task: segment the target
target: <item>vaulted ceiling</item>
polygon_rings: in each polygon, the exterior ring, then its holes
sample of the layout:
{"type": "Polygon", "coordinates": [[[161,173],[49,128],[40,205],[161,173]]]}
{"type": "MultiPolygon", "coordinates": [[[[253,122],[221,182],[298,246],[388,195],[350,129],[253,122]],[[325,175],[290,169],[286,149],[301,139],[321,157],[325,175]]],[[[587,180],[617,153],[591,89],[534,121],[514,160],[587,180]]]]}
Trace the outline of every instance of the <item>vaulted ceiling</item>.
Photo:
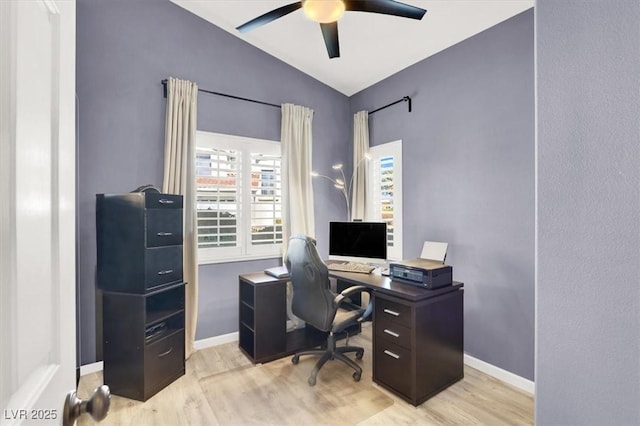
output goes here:
{"type": "Polygon", "coordinates": [[[532,7],[535,0],[408,0],[402,2],[428,10],[421,20],[416,20],[374,13],[346,12],[338,23],[340,47],[340,57],[332,59],[328,57],[319,24],[307,18],[302,10],[298,10],[250,32],[240,33],[236,27],[262,14],[293,2],[292,0],[170,0],[180,6],[324,83],[349,96],[356,93],[401,70],[532,7]]]}

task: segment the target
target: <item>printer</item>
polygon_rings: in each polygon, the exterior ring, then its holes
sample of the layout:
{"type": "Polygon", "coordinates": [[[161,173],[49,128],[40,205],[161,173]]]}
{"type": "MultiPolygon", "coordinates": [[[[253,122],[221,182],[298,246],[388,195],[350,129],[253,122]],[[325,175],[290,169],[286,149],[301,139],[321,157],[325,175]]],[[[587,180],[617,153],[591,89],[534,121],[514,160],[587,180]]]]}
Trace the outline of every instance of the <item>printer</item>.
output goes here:
{"type": "Polygon", "coordinates": [[[392,280],[414,285],[433,290],[443,287],[452,285],[452,267],[444,264],[448,244],[441,242],[435,242],[425,241],[420,258],[393,263],[389,264],[389,275],[392,280]]]}

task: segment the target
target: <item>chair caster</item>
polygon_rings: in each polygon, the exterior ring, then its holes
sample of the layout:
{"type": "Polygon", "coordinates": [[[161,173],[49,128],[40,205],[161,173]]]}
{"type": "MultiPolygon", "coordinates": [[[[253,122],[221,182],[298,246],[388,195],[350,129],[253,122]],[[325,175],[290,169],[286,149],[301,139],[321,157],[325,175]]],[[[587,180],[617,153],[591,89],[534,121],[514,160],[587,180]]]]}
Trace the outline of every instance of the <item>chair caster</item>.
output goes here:
{"type": "Polygon", "coordinates": [[[365,351],[357,351],[356,354],[356,359],[361,360],[363,358],[364,352],[365,351]]]}
{"type": "Polygon", "coordinates": [[[316,378],[314,376],[310,376],[308,379],[308,384],[311,386],[315,386],[316,382],[316,378]]]}
{"type": "Polygon", "coordinates": [[[355,372],[354,374],[353,372],[353,377],[354,381],[358,382],[359,380],[360,382],[361,377],[361,373],[359,372],[355,372]]]}
{"type": "Polygon", "coordinates": [[[299,362],[299,357],[298,355],[294,355],[291,361],[294,365],[297,365],[299,362]]]}

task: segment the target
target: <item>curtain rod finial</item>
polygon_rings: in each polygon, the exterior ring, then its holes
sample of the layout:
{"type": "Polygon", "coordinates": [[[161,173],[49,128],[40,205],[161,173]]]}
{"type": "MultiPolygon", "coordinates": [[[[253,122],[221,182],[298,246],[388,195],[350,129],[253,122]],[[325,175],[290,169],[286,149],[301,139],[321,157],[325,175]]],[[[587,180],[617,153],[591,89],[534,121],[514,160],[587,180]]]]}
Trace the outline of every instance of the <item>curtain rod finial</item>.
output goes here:
{"type": "Polygon", "coordinates": [[[166,79],[161,80],[161,82],[163,86],[163,97],[166,98],[167,98],[167,84],[168,80],[166,79]]]}

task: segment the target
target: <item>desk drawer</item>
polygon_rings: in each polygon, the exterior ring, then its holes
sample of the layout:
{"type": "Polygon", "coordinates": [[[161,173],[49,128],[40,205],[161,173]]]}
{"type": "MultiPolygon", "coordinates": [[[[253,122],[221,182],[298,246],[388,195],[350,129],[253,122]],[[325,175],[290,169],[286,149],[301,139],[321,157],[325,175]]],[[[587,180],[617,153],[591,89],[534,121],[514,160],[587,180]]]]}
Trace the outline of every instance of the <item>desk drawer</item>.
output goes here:
{"type": "Polygon", "coordinates": [[[374,351],[374,380],[382,383],[394,389],[400,393],[408,396],[412,394],[412,355],[410,351],[397,345],[388,342],[384,340],[376,339],[376,343],[374,351]]]}
{"type": "Polygon", "coordinates": [[[404,326],[397,322],[383,316],[375,318],[374,329],[376,339],[382,339],[401,346],[409,350],[411,349],[411,328],[404,326]]]}
{"type": "Polygon", "coordinates": [[[406,327],[411,327],[411,308],[409,306],[379,297],[375,297],[375,322],[384,319],[398,323],[406,327]]]}

